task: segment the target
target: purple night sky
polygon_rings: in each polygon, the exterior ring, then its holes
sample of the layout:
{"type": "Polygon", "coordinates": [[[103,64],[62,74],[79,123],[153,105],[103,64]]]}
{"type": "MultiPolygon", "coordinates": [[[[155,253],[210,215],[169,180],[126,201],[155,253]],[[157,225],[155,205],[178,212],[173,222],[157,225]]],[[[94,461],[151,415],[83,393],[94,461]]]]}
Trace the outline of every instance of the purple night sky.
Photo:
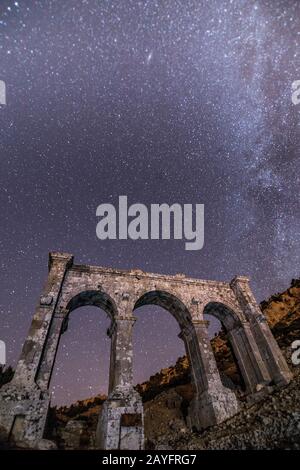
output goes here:
{"type": "MultiPolygon", "coordinates": [[[[237,274],[250,276],[253,289],[258,301],[288,286],[291,278],[299,276],[300,252],[299,158],[300,142],[300,107],[293,104],[291,98],[292,81],[300,80],[300,2],[295,0],[38,0],[0,0],[0,79],[7,84],[7,105],[0,107],[1,288],[0,311],[0,338],[7,343],[7,364],[16,364],[46,277],[49,251],[64,251],[74,254],[76,263],[173,274],[181,272],[193,277],[228,281],[237,274]],[[205,204],[205,245],[201,251],[185,251],[183,241],[100,241],[96,236],[96,207],[107,201],[117,205],[119,195],[127,195],[129,204],[139,202],[148,206],[153,203],[205,204]]],[[[109,341],[105,334],[108,323],[105,313],[93,307],[82,307],[71,314],[68,331],[62,337],[52,382],[53,402],[66,404],[107,390],[109,341]]],[[[138,309],[134,335],[135,383],[147,379],[149,375],[174,362],[184,351],[176,322],[170,314],[158,307],[149,306],[138,309]]]]}

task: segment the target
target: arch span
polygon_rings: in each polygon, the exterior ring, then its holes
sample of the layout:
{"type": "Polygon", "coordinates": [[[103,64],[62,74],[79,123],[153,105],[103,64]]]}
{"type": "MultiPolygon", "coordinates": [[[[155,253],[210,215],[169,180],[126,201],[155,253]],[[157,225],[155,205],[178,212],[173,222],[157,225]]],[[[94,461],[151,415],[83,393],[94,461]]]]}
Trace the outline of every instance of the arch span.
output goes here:
{"type": "Polygon", "coordinates": [[[227,305],[221,302],[210,301],[204,308],[203,313],[204,314],[213,316],[219,320],[224,328],[233,357],[235,360],[237,368],[241,375],[243,380],[243,389],[248,393],[254,393],[269,383],[269,377],[261,360],[259,351],[250,327],[246,321],[242,321],[237,313],[227,305]]]}
{"type": "Polygon", "coordinates": [[[236,327],[238,327],[242,325],[241,321],[238,315],[232,308],[227,305],[223,303],[214,301],[210,301],[210,302],[206,304],[203,310],[203,315],[211,315],[218,319],[224,327],[227,332],[231,330],[236,327]]]}
{"type": "Polygon", "coordinates": [[[229,306],[221,302],[211,301],[204,307],[203,312],[204,317],[208,320],[211,320],[205,316],[213,317],[219,321],[219,329],[217,333],[219,335],[221,347],[218,347],[215,353],[215,357],[220,374],[224,385],[230,388],[236,388],[244,392],[246,387],[245,382],[245,378],[241,370],[239,358],[237,357],[234,349],[232,343],[229,338],[228,332],[236,328],[243,327],[240,319],[236,312],[229,306]]]}
{"type": "Polygon", "coordinates": [[[48,336],[37,373],[36,377],[36,381],[42,390],[48,390],[52,374],[56,356],[59,345],[61,335],[67,330],[69,317],[70,313],[80,307],[87,306],[94,306],[104,311],[112,321],[117,314],[117,308],[113,300],[105,292],[94,290],[84,290],[72,296],[66,300],[67,303],[66,308],[61,308],[54,316],[51,323],[48,336]]]}
{"type": "Polygon", "coordinates": [[[117,307],[113,299],[106,293],[102,291],[94,290],[84,290],[79,293],[75,295],[73,295],[67,303],[66,310],[70,313],[76,309],[83,306],[93,306],[98,307],[106,312],[112,321],[116,317],[117,313],[117,307]]]}
{"type": "Polygon", "coordinates": [[[238,407],[234,394],[228,389],[223,386],[217,366],[210,344],[206,322],[201,320],[197,320],[193,319],[191,313],[184,303],[173,294],[166,291],[155,290],[144,293],[135,304],[134,309],[142,306],[151,304],[158,305],[169,311],[177,321],[181,330],[179,337],[183,340],[187,356],[190,364],[195,392],[194,398],[190,403],[188,421],[191,427],[204,428],[213,422],[224,419],[226,414],[230,415],[235,413],[238,407]],[[218,408],[220,402],[223,415],[221,419],[218,413],[218,408]],[[211,400],[210,393],[211,388],[214,392],[214,396],[211,400]]]}
{"type": "Polygon", "coordinates": [[[134,305],[134,310],[142,306],[149,305],[157,305],[163,308],[171,313],[177,321],[180,327],[182,328],[190,324],[191,324],[191,315],[188,309],[182,301],[178,297],[171,293],[163,290],[151,290],[153,291],[148,291],[141,295],[134,305]]]}
{"type": "Polygon", "coordinates": [[[95,396],[101,394],[107,395],[108,391],[109,368],[110,358],[110,339],[107,335],[107,331],[111,323],[109,316],[97,306],[83,305],[70,314],[68,324],[68,332],[61,334],[53,367],[52,377],[49,386],[49,391],[51,391],[51,400],[55,406],[61,406],[73,403],[79,400],[83,400],[90,396],[95,396]]]}

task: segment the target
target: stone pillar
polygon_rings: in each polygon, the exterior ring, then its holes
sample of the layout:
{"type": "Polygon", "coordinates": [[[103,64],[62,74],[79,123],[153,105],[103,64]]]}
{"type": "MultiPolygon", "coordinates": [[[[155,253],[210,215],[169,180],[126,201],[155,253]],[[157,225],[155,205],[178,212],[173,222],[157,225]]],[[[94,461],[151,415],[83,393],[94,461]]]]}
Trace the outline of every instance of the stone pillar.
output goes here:
{"type": "Polygon", "coordinates": [[[130,317],[119,317],[114,320],[108,332],[108,335],[111,339],[110,375],[109,380],[109,393],[113,392],[116,388],[132,386],[133,378],[132,361],[133,363],[132,338],[132,329],[136,319],[136,318],[132,316],[130,317]]]}
{"type": "Polygon", "coordinates": [[[132,343],[132,328],[136,318],[132,316],[121,316],[114,319],[108,333],[111,338],[110,377],[109,382],[109,393],[108,398],[103,406],[102,412],[100,413],[96,436],[97,446],[102,449],[112,450],[115,449],[125,449],[136,450],[143,449],[144,436],[143,409],[142,401],[140,395],[134,390],[133,385],[132,358],[133,358],[132,343]]]}
{"type": "Polygon", "coordinates": [[[235,277],[230,284],[232,289],[249,323],[251,331],[271,380],[273,383],[279,386],[287,384],[291,380],[292,376],[287,364],[279,347],[273,336],[265,318],[256,302],[249,285],[249,279],[245,277],[235,277]]]}
{"type": "Polygon", "coordinates": [[[241,326],[237,326],[227,333],[228,338],[232,346],[242,375],[246,386],[246,393],[253,393],[257,392],[270,383],[271,379],[253,336],[249,323],[243,322],[241,326]]]}
{"type": "Polygon", "coordinates": [[[42,390],[36,382],[44,349],[58,298],[61,290],[66,272],[73,260],[72,255],[61,253],[49,253],[49,271],[48,278],[31,324],[30,329],[17,365],[13,380],[0,390],[0,424],[7,432],[7,437],[33,448],[43,436],[50,401],[47,387],[42,390]]]}
{"type": "Polygon", "coordinates": [[[190,405],[188,419],[190,426],[200,430],[221,422],[227,419],[238,412],[238,403],[235,394],[229,389],[223,386],[208,335],[207,326],[209,322],[201,320],[194,320],[191,325],[183,329],[180,336],[184,341],[186,349],[190,362],[196,391],[196,395],[190,405]]]}
{"type": "Polygon", "coordinates": [[[28,336],[24,344],[22,352],[18,363],[16,369],[14,377],[14,381],[26,386],[33,384],[37,373],[46,339],[56,305],[61,289],[66,271],[73,260],[73,256],[65,253],[49,253],[49,272],[47,281],[32,321],[28,336]]]}
{"type": "Polygon", "coordinates": [[[63,309],[59,309],[54,312],[48,335],[47,340],[42,356],[38,372],[36,376],[36,382],[42,391],[48,391],[55,361],[56,355],[58,348],[61,335],[66,331],[68,320],[68,316],[69,312],[63,309]]]}

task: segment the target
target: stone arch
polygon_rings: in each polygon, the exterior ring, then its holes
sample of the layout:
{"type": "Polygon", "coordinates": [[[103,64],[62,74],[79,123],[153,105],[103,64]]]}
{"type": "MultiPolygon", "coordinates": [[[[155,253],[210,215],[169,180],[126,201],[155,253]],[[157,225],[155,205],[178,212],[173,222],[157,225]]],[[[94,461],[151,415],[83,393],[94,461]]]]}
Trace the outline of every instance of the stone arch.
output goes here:
{"type": "Polygon", "coordinates": [[[97,290],[88,289],[90,290],[80,290],[77,294],[70,293],[68,297],[64,299],[64,303],[60,305],[54,314],[45,343],[43,352],[36,376],[36,381],[40,388],[45,391],[48,390],[55,361],[56,354],[59,346],[60,337],[66,330],[68,326],[68,321],[70,313],[83,306],[93,306],[98,307],[104,311],[110,318],[112,322],[117,315],[117,307],[114,301],[107,293],[97,290]]]}
{"type": "Polygon", "coordinates": [[[234,328],[242,325],[241,319],[235,310],[229,304],[218,301],[209,301],[204,307],[203,314],[211,315],[218,319],[222,325],[223,325],[227,332],[234,328]]]}
{"type": "Polygon", "coordinates": [[[90,305],[98,307],[105,311],[110,317],[112,320],[116,314],[117,316],[117,307],[115,302],[106,292],[92,289],[81,290],[78,294],[72,296],[72,298],[68,301],[66,309],[69,310],[69,314],[78,307],[90,305]]]}
{"type": "Polygon", "coordinates": [[[82,290],[76,294],[71,296],[64,302],[66,306],[64,310],[67,312],[65,322],[72,311],[83,306],[93,306],[98,307],[106,313],[112,322],[116,318],[118,311],[117,306],[115,302],[106,292],[92,289],[85,289],[87,290],[82,290]]]}
{"type": "Polygon", "coordinates": [[[141,306],[151,304],[158,305],[167,310],[172,314],[177,321],[181,329],[179,336],[183,341],[185,346],[186,354],[189,360],[192,374],[192,378],[195,388],[195,396],[191,403],[189,411],[188,421],[190,425],[198,429],[204,428],[223,419],[230,416],[236,412],[238,406],[234,395],[230,390],[223,387],[214,356],[209,342],[206,322],[194,319],[191,312],[182,301],[174,294],[164,290],[153,290],[145,292],[139,297],[134,306],[134,310],[141,306]]]}
{"type": "MultiPolygon", "coordinates": [[[[168,334],[170,343],[172,346],[172,354],[164,361],[174,364],[180,355],[184,355],[186,351],[184,345],[180,343],[181,338],[180,333],[184,327],[192,324],[191,319],[191,314],[181,298],[170,290],[159,289],[149,286],[149,290],[139,291],[133,306],[133,312],[138,321],[137,324],[140,325],[140,320],[136,312],[142,307],[151,306],[157,306],[165,311],[157,311],[160,322],[158,326],[155,321],[155,326],[151,331],[158,332],[157,327],[162,326],[168,334]]],[[[143,334],[144,327],[141,323],[140,328],[135,326],[135,340],[136,338],[135,348],[139,343],[140,351],[145,352],[144,346],[146,341],[141,345],[138,340],[143,334]]],[[[152,342],[148,346],[151,357],[155,354],[153,350],[152,342]]],[[[153,370],[149,371],[144,369],[144,374],[148,373],[147,378],[153,374],[153,370]]],[[[164,340],[161,336],[165,337],[160,330],[160,344],[163,344],[164,340]]],[[[138,356],[141,362],[141,359],[135,349],[134,354],[135,361],[138,356]]],[[[145,316],[150,314],[148,309],[145,316]]],[[[160,367],[166,367],[162,363],[160,367]]],[[[188,357],[190,365],[191,360],[188,357]]],[[[146,380],[145,375],[143,380],[146,380]]]]}
{"type": "Polygon", "coordinates": [[[194,381],[196,388],[202,389],[206,388],[203,381],[203,372],[199,366],[198,360],[201,354],[199,350],[197,336],[192,320],[192,316],[191,313],[183,301],[178,295],[163,289],[155,289],[153,290],[147,290],[140,294],[134,305],[133,310],[134,311],[138,308],[147,305],[157,305],[168,311],[176,320],[180,328],[179,338],[183,340],[185,345],[186,354],[188,358],[192,372],[194,381]],[[193,355],[187,345],[187,339],[189,336],[194,345],[195,351],[193,355]]]}
{"type": "Polygon", "coordinates": [[[164,290],[152,290],[142,293],[134,305],[133,311],[142,306],[147,305],[157,305],[163,308],[171,313],[178,323],[181,329],[186,326],[190,325],[192,319],[189,311],[179,296],[164,290]]]}
{"type": "MultiPolygon", "coordinates": [[[[234,362],[236,370],[234,375],[236,376],[239,387],[245,390],[246,386],[245,378],[241,369],[240,364],[239,358],[237,357],[232,344],[228,337],[228,332],[235,328],[242,328],[242,323],[240,317],[237,312],[233,309],[232,305],[218,301],[209,301],[205,306],[203,310],[203,315],[209,315],[217,319],[220,323],[222,328],[223,336],[225,332],[225,338],[229,351],[230,359],[234,362]]],[[[224,375],[223,380],[226,379],[227,383],[223,382],[225,386],[232,386],[231,380],[224,375]]],[[[217,356],[216,358],[217,363],[218,365],[217,356]]],[[[221,370],[219,374],[222,374],[221,370]]]]}
{"type": "MultiPolygon", "coordinates": [[[[176,294],[163,289],[150,289],[139,293],[139,297],[135,302],[133,308],[133,312],[140,307],[148,305],[156,305],[161,307],[170,313],[176,321],[180,329],[180,334],[178,335],[180,339],[184,340],[185,332],[189,331],[189,333],[193,338],[193,340],[197,342],[196,336],[196,332],[193,326],[191,313],[181,298],[176,294]]],[[[185,349],[193,374],[195,383],[199,383],[203,380],[199,369],[196,364],[196,357],[191,357],[185,342],[185,349]]]]}
{"type": "Polygon", "coordinates": [[[204,307],[203,314],[212,315],[220,321],[224,329],[239,370],[243,380],[245,389],[247,393],[254,393],[267,384],[270,380],[256,343],[252,334],[249,322],[238,314],[236,310],[227,304],[219,301],[210,300],[204,307]]]}
{"type": "MultiPolygon", "coordinates": [[[[85,316],[87,313],[94,326],[95,322],[94,335],[99,346],[99,340],[104,347],[109,347],[111,341],[105,341],[105,337],[109,328],[117,313],[117,307],[113,299],[105,291],[96,290],[92,288],[85,289],[80,289],[75,292],[73,291],[64,296],[64,300],[58,305],[58,312],[61,312],[63,319],[59,337],[57,343],[57,354],[61,349],[61,338],[68,328],[69,320],[74,321],[73,314],[75,310],[74,317],[81,314],[81,320],[85,321],[85,316]],[[95,307],[88,311],[84,307],[95,307]],[[82,311],[77,312],[78,308],[82,311]],[[103,319],[98,320],[99,316],[103,319]]],[[[108,370],[101,366],[102,379],[107,380],[108,376],[108,370]]],[[[106,349],[105,356],[101,359],[105,361],[105,366],[109,365],[109,357],[106,349]]],[[[53,363],[53,369],[55,370],[57,360],[55,356],[53,363]]],[[[97,351],[97,360],[100,360],[100,347],[97,351]]],[[[84,322],[84,335],[92,329],[85,328],[84,322]]],[[[102,389],[103,393],[107,394],[107,388],[102,389]]],[[[77,367],[74,373],[75,379],[77,376],[77,367]]],[[[99,381],[99,369],[96,375],[99,381]]],[[[73,324],[73,335],[76,334],[73,324]]],[[[79,349],[82,343],[78,342],[79,349]]],[[[101,356],[104,351],[101,348],[101,356]]],[[[99,388],[96,393],[100,393],[99,388]]],[[[51,330],[50,335],[54,332],[51,330]]],[[[42,361],[41,367],[44,366],[42,361]]],[[[50,383],[51,377],[48,382],[50,383]]]]}

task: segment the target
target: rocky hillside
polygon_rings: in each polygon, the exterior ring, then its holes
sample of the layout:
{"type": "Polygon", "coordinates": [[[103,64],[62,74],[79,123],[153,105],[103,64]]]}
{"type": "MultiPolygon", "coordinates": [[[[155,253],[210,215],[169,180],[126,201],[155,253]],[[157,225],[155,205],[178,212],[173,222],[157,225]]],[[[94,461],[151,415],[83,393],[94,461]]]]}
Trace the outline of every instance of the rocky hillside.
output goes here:
{"type": "MultiPolygon", "coordinates": [[[[154,399],[150,407],[146,409],[146,431],[148,439],[147,444],[148,448],[171,450],[200,450],[217,449],[221,450],[250,449],[293,449],[300,450],[300,376],[299,372],[288,386],[275,392],[256,404],[252,405],[243,404],[239,413],[226,421],[201,433],[193,432],[187,429],[178,407],[170,407],[170,395],[165,392],[154,399]],[[149,413],[153,420],[154,413],[161,413],[164,409],[162,429],[158,426],[149,425],[149,413]],[[168,415],[168,425],[165,419],[168,415]]],[[[176,390],[172,390],[172,395],[176,396],[176,390]]],[[[158,424],[158,418],[155,423],[158,424]]]]}
{"type": "Polygon", "coordinates": [[[290,288],[283,292],[272,296],[269,300],[262,302],[260,306],[263,312],[266,316],[269,324],[281,348],[284,348],[290,345],[293,340],[300,338],[300,279],[293,279],[290,288]]]}
{"type": "MultiPolygon", "coordinates": [[[[251,406],[242,401],[242,411],[228,421],[201,434],[191,433],[187,428],[185,419],[188,407],[194,393],[188,361],[186,357],[180,357],[174,366],[163,369],[144,383],[136,386],[144,401],[146,446],[151,449],[260,448],[288,447],[297,448],[300,438],[300,396],[299,392],[300,380],[297,368],[290,365],[295,374],[295,380],[286,388],[276,392],[262,402],[251,406]]],[[[56,440],[60,448],[93,448],[97,418],[105,399],[104,395],[78,402],[72,406],[51,410],[51,431],[48,437],[56,440]]],[[[282,293],[274,295],[268,300],[261,303],[261,309],[266,316],[272,330],[289,363],[291,354],[290,345],[293,340],[300,337],[300,280],[293,280],[289,289],[282,293]]],[[[224,333],[222,332],[211,341],[221,375],[224,384],[234,389],[241,399],[243,398],[243,384],[224,333]]]]}

